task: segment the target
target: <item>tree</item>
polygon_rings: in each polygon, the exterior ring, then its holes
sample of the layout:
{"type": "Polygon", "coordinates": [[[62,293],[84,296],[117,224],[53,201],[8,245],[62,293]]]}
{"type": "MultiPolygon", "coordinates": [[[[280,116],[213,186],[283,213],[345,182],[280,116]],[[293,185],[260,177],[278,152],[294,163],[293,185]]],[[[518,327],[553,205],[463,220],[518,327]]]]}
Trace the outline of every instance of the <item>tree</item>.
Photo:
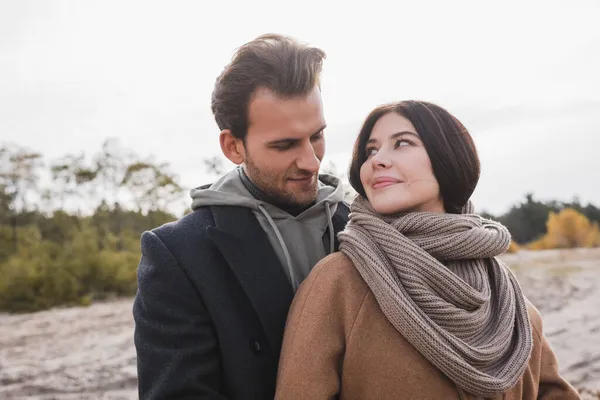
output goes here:
{"type": "Polygon", "coordinates": [[[588,239],[592,226],[589,220],[581,213],[571,208],[567,208],[557,213],[550,213],[547,225],[547,230],[548,242],[552,248],[571,248],[584,247],[588,239]]]}
{"type": "Polygon", "coordinates": [[[42,165],[41,160],[41,154],[32,152],[22,147],[14,145],[10,146],[5,145],[0,148],[0,186],[2,189],[3,202],[7,202],[6,208],[12,231],[12,241],[15,252],[18,246],[18,235],[17,231],[19,214],[28,210],[28,196],[32,190],[37,188],[39,177],[39,169],[42,165]]]}
{"type": "Polygon", "coordinates": [[[509,247],[506,252],[509,253],[515,253],[520,251],[520,247],[517,243],[512,240],[511,241],[509,247]]]}
{"type": "Polygon", "coordinates": [[[8,190],[3,183],[0,186],[0,224],[4,221],[8,221],[10,213],[10,208],[11,196],[8,192],[8,190]]]}
{"type": "Polygon", "coordinates": [[[547,223],[547,234],[535,241],[531,243],[528,247],[533,250],[539,250],[559,248],[600,247],[600,231],[596,222],[592,223],[580,212],[571,208],[566,208],[557,213],[551,211],[547,223]]]}
{"type": "Polygon", "coordinates": [[[52,194],[54,198],[58,200],[57,209],[65,209],[66,203],[69,198],[80,197],[82,194],[80,189],[80,185],[88,182],[94,179],[96,174],[88,167],[84,165],[85,159],[85,155],[81,154],[77,156],[73,155],[67,155],[58,160],[54,161],[51,165],[50,169],[52,178],[54,183],[52,194]]]}
{"type": "Polygon", "coordinates": [[[591,248],[592,247],[600,247],[600,230],[599,225],[597,222],[593,222],[591,227],[585,240],[585,247],[591,248]]]}
{"type": "Polygon", "coordinates": [[[74,155],[68,154],[52,163],[51,169],[52,177],[58,185],[55,185],[55,192],[60,201],[62,209],[67,198],[76,198],[81,201],[78,203],[88,205],[88,210],[92,210],[102,204],[112,208],[117,204],[123,204],[127,197],[126,189],[122,183],[128,167],[132,163],[136,156],[128,150],[122,148],[118,140],[113,137],[104,141],[100,150],[87,161],[84,154],[74,155]]]}
{"type": "Polygon", "coordinates": [[[121,184],[129,188],[137,205],[138,211],[141,213],[149,216],[149,226],[153,226],[152,214],[155,212],[163,212],[179,198],[183,190],[182,186],[179,184],[177,176],[169,171],[169,163],[163,163],[158,164],[151,161],[136,161],[128,166],[122,180],[121,184]]]}
{"type": "Polygon", "coordinates": [[[226,173],[226,168],[224,164],[224,160],[218,156],[213,156],[203,160],[205,167],[207,173],[219,176],[226,173]]]}
{"type": "Polygon", "coordinates": [[[514,240],[518,243],[528,243],[541,237],[546,233],[546,222],[550,213],[560,211],[560,205],[555,202],[546,204],[533,199],[533,194],[529,193],[521,203],[513,207],[505,214],[499,217],[498,220],[509,229],[514,240]]]}
{"type": "Polygon", "coordinates": [[[134,163],[137,156],[121,147],[119,141],[114,138],[106,140],[103,144],[100,152],[94,156],[93,161],[95,176],[93,181],[95,188],[101,190],[101,194],[94,196],[105,202],[109,207],[113,207],[117,203],[123,203],[124,188],[123,182],[130,166],[134,163]]]}

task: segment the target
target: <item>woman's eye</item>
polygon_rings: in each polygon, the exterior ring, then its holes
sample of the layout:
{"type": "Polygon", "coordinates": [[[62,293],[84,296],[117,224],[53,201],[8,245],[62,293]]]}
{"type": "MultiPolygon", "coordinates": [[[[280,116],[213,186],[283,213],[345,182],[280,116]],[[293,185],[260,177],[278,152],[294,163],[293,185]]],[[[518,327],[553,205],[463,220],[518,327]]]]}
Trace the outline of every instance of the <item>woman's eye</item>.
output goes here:
{"type": "Polygon", "coordinates": [[[378,149],[372,148],[368,148],[366,151],[367,157],[370,157],[376,154],[377,150],[378,149]]]}
{"type": "Polygon", "coordinates": [[[404,139],[399,139],[401,140],[397,140],[395,144],[395,148],[403,147],[406,146],[410,146],[411,144],[410,142],[404,139]]]}

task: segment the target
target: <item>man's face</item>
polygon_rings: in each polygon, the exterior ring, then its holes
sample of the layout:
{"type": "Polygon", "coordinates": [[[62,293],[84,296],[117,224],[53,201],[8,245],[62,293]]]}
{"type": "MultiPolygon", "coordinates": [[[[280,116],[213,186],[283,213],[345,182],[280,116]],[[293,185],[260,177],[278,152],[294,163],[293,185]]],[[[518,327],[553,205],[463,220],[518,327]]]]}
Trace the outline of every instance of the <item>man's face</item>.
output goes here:
{"type": "Polygon", "coordinates": [[[308,95],[283,99],[267,89],[260,89],[252,96],[249,106],[249,124],[244,146],[244,166],[247,174],[254,184],[266,194],[285,204],[305,206],[314,201],[317,195],[319,167],[325,151],[324,130],[326,126],[323,114],[320,89],[316,86],[308,95]]]}

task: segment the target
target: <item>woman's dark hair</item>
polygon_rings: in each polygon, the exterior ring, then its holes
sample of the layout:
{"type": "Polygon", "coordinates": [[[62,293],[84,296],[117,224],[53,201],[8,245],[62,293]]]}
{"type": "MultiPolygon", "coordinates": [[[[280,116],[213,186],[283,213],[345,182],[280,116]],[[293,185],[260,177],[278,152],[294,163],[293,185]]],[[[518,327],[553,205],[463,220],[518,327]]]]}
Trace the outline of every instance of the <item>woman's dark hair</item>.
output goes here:
{"type": "Polygon", "coordinates": [[[366,145],[375,124],[383,116],[389,113],[396,113],[408,119],[415,128],[423,143],[431,162],[434,175],[439,185],[440,193],[446,212],[451,213],[459,213],[471,196],[478,182],[480,174],[480,164],[475,145],[471,136],[462,123],[442,107],[427,102],[410,100],[380,106],[373,110],[367,117],[354,144],[353,155],[349,171],[349,179],[352,186],[360,195],[366,198],[366,194],[360,179],[360,170],[363,164],[367,160],[366,145]]]}

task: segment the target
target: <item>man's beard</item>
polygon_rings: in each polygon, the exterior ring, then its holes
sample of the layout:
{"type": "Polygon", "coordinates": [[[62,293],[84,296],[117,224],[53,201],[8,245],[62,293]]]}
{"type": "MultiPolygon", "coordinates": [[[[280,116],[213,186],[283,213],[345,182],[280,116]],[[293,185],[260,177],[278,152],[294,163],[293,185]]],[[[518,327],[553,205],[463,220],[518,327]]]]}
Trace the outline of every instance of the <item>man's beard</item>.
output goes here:
{"type": "MultiPolygon", "coordinates": [[[[277,203],[286,205],[303,207],[308,205],[315,201],[317,193],[318,184],[318,180],[315,180],[315,184],[310,190],[314,194],[311,196],[302,196],[302,193],[306,195],[308,191],[301,192],[299,197],[297,193],[286,190],[277,186],[278,181],[278,177],[272,175],[267,172],[261,171],[253,162],[251,157],[247,156],[244,163],[246,173],[254,185],[267,196],[277,203]]],[[[297,175],[300,175],[308,176],[312,174],[305,172],[304,174],[301,173],[297,175]]]]}

